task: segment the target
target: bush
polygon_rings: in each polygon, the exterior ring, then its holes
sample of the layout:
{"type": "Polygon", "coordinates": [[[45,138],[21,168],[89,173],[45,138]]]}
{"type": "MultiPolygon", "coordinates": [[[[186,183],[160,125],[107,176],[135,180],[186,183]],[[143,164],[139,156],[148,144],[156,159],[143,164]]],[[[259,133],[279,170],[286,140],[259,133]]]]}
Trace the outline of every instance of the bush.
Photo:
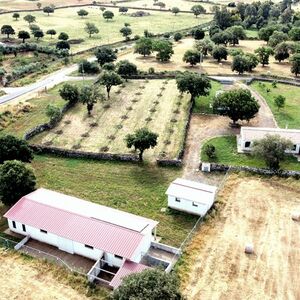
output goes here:
{"type": "Polygon", "coordinates": [[[149,75],[150,74],[154,74],[155,73],[155,69],[152,67],[151,66],[148,70],[149,75]]]}
{"type": "Polygon", "coordinates": [[[203,149],[204,153],[208,156],[207,157],[211,159],[216,157],[216,149],[214,145],[210,144],[206,144],[203,149]]]}
{"type": "Polygon", "coordinates": [[[79,73],[96,74],[100,72],[100,70],[98,64],[95,62],[90,62],[87,60],[82,60],[78,65],[78,71],[79,73]]]}

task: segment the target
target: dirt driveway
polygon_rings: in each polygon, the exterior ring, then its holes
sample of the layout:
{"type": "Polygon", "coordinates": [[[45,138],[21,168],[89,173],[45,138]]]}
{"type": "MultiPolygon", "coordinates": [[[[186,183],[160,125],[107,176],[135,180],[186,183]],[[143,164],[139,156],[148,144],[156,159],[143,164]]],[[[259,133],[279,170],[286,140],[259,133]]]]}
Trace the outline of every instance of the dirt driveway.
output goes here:
{"type": "Polygon", "coordinates": [[[230,175],[218,198],[225,203],[221,213],[203,225],[196,234],[192,242],[186,250],[187,253],[184,262],[179,271],[181,275],[183,291],[188,300],[215,299],[232,299],[236,300],[243,299],[285,299],[296,300],[300,299],[299,263],[300,259],[300,223],[292,220],[290,215],[294,211],[300,211],[300,181],[288,179],[262,179],[255,177],[244,177],[240,175],[230,175]],[[255,254],[247,256],[244,252],[244,248],[247,243],[254,243],[255,254]]]}
{"type": "MultiPolygon", "coordinates": [[[[186,149],[184,157],[184,178],[195,180],[200,180],[209,184],[218,184],[223,177],[223,176],[212,174],[207,175],[197,171],[199,167],[200,151],[202,146],[205,141],[213,137],[225,135],[234,135],[238,134],[240,129],[236,128],[231,128],[229,125],[230,118],[214,115],[209,115],[193,114],[191,120],[190,126],[187,139],[186,149]]],[[[259,127],[278,127],[270,109],[263,97],[262,97],[245,84],[239,83],[232,85],[225,85],[224,89],[229,90],[227,89],[240,88],[249,89],[254,97],[256,98],[260,105],[260,110],[256,117],[249,122],[240,122],[241,125],[259,127]]]]}

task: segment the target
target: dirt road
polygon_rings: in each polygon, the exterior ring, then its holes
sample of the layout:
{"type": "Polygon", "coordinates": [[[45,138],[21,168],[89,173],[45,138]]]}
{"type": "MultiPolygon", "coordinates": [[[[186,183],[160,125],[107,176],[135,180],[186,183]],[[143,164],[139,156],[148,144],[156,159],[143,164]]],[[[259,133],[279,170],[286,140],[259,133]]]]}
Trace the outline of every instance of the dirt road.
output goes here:
{"type": "Polygon", "coordinates": [[[300,259],[300,223],[292,220],[290,215],[294,211],[300,211],[300,182],[289,179],[260,179],[256,177],[243,177],[239,175],[231,175],[220,195],[219,199],[225,202],[224,208],[219,215],[210,220],[201,227],[187,250],[188,254],[181,269],[182,285],[184,293],[189,300],[194,299],[198,300],[205,299],[287,299],[296,300],[300,299],[299,263],[300,259]],[[248,255],[244,254],[244,248],[247,243],[254,243],[255,255],[248,255]]]}

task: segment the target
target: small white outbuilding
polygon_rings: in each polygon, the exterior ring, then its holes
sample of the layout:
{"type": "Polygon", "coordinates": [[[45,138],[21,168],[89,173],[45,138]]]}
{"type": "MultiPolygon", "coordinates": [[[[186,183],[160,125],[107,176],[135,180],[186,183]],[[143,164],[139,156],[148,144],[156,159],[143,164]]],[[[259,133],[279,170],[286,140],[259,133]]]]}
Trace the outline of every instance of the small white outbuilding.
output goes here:
{"type": "Polygon", "coordinates": [[[171,183],[166,193],[168,197],[168,207],[177,210],[201,216],[204,216],[214,203],[217,187],[201,183],[179,178],[171,183]]]}

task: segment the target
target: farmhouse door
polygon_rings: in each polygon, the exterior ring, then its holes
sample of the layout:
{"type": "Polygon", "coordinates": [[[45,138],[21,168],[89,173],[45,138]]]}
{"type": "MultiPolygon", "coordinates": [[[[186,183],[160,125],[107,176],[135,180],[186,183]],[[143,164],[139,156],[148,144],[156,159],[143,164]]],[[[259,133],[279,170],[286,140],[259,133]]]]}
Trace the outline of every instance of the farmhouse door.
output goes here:
{"type": "Polygon", "coordinates": [[[58,248],[63,251],[73,254],[74,254],[73,241],[60,237],[57,238],[58,244],[58,248]]]}

